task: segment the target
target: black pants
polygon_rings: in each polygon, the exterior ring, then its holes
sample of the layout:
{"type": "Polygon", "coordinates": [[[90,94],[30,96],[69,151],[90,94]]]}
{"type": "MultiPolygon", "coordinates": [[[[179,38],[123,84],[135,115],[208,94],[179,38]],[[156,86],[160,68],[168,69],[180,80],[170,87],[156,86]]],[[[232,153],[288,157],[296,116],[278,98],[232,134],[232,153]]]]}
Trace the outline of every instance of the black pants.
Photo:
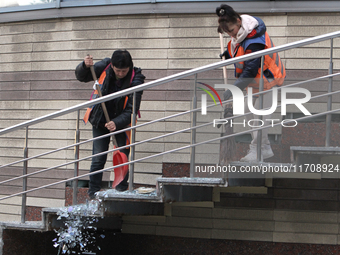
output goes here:
{"type": "MultiPolygon", "coordinates": [[[[103,173],[99,173],[90,176],[88,195],[93,196],[95,192],[99,191],[101,189],[101,185],[103,173]]],[[[109,147],[111,137],[106,137],[101,139],[93,141],[93,147],[92,151],[93,155],[98,153],[107,151],[109,147]]],[[[107,154],[98,156],[94,157],[93,156],[91,165],[90,172],[95,172],[95,171],[103,169],[107,160],[107,154]]],[[[92,128],[94,138],[109,133],[108,129],[104,127],[92,128]]],[[[126,136],[125,132],[115,135],[117,141],[118,147],[126,145],[126,136]]],[[[127,189],[128,185],[127,181],[129,174],[127,174],[124,179],[121,183],[117,185],[117,189],[123,190],[127,189]]],[[[131,149],[128,148],[120,150],[120,151],[128,156],[131,149]]]]}

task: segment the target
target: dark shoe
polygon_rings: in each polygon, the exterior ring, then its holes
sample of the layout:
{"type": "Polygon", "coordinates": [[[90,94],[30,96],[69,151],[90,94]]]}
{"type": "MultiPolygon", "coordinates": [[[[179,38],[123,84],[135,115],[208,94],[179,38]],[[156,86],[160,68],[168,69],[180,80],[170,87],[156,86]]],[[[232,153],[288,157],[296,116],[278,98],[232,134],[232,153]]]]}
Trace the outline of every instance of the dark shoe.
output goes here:
{"type": "Polygon", "coordinates": [[[96,198],[96,197],[95,193],[88,193],[88,196],[90,200],[92,200],[96,198]]]}
{"type": "Polygon", "coordinates": [[[121,191],[125,191],[127,190],[129,185],[127,181],[128,181],[129,175],[129,171],[124,178],[123,181],[122,181],[114,188],[118,191],[123,192],[121,191]]]}
{"type": "Polygon", "coordinates": [[[122,184],[122,182],[116,186],[115,189],[118,191],[122,192],[127,190],[128,189],[128,185],[126,185],[122,184]]]}

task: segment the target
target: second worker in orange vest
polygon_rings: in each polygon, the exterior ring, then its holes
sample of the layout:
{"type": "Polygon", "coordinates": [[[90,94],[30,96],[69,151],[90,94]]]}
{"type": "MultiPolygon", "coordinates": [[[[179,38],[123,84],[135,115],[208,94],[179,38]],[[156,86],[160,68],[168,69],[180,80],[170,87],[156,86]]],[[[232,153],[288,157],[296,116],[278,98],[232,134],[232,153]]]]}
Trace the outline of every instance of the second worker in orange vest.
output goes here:
{"type": "MultiPolygon", "coordinates": [[[[240,15],[230,6],[223,4],[216,9],[219,25],[218,32],[223,33],[227,33],[231,38],[226,51],[222,54],[226,59],[238,57],[246,54],[270,48],[275,46],[266,31],[266,27],[264,23],[260,18],[247,15],[240,15]]],[[[253,93],[259,92],[259,84],[261,73],[261,57],[249,60],[239,62],[235,64],[235,76],[237,79],[234,84],[242,90],[249,87],[253,87],[253,93]]],[[[263,70],[264,90],[269,90],[275,86],[280,86],[283,84],[286,72],[278,53],[264,56],[264,66],[263,70]]],[[[268,136],[268,129],[262,129],[261,153],[262,159],[271,158],[274,154],[271,148],[268,136]]],[[[252,139],[249,152],[246,156],[240,159],[240,161],[249,162],[257,161],[257,133],[255,130],[252,134],[252,139]]],[[[263,109],[272,106],[272,93],[268,92],[263,95],[263,109]]],[[[229,100],[232,96],[230,90],[224,91],[224,100],[229,100]]],[[[259,99],[255,95],[253,99],[253,104],[256,109],[259,109],[259,99]]],[[[246,115],[247,120],[254,119],[254,114],[250,114],[246,115]]],[[[245,112],[250,112],[247,108],[247,103],[245,112]]],[[[270,119],[270,115],[265,117],[270,119]]]]}

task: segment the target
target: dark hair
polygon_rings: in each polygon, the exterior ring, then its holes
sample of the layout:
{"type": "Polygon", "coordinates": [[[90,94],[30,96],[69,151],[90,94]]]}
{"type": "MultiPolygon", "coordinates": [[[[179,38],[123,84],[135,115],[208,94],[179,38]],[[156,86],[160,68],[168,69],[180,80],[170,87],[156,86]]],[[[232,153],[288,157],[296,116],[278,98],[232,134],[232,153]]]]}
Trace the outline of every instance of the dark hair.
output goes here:
{"type": "Polygon", "coordinates": [[[111,62],[114,67],[119,68],[126,68],[130,67],[131,68],[133,67],[133,63],[132,58],[130,54],[127,50],[118,50],[114,51],[111,58],[111,62]]]}
{"type": "Polygon", "coordinates": [[[237,23],[238,18],[239,19],[241,20],[241,16],[231,7],[229,5],[223,4],[221,6],[216,8],[216,13],[219,18],[218,21],[219,23],[218,32],[221,33],[228,30],[227,23],[231,23],[233,24],[237,23]]]}

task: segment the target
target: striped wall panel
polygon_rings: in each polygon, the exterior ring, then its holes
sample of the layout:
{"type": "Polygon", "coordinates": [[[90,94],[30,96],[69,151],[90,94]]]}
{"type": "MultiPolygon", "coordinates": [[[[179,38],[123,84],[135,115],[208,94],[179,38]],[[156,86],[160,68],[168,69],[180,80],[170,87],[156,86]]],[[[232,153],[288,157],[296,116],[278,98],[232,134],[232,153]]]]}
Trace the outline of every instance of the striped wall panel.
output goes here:
{"type": "MultiPolygon", "coordinates": [[[[4,128],[89,100],[92,84],[79,83],[75,78],[74,69],[87,53],[93,54],[95,61],[110,56],[115,49],[124,48],[131,52],[136,66],[141,67],[149,82],[150,81],[193,68],[219,61],[219,39],[216,30],[217,20],[213,14],[190,15],[149,14],[145,15],[129,15],[96,17],[55,19],[0,24],[0,128],[4,128]]],[[[326,13],[301,14],[265,14],[261,15],[275,44],[279,45],[338,30],[338,16],[326,13]]],[[[191,109],[193,77],[187,78],[149,89],[144,92],[139,124],[191,109]]],[[[322,42],[299,49],[280,53],[282,59],[287,68],[287,84],[307,78],[328,74],[329,42],[322,42]]],[[[73,144],[76,114],[72,113],[29,128],[29,157],[46,151],[73,144]]],[[[161,175],[163,163],[189,162],[189,149],[153,158],[136,164],[135,183],[155,185],[155,179],[161,175]]],[[[190,132],[165,137],[136,147],[136,159],[141,158],[184,146],[190,142],[190,132]]],[[[0,166],[23,158],[24,136],[24,129],[0,137],[0,166]]],[[[190,126],[190,116],[186,115],[137,129],[137,141],[167,134],[190,126]]],[[[73,161],[73,147],[68,150],[49,155],[31,162],[29,166],[33,168],[49,167],[73,161]]],[[[198,147],[197,152],[201,161],[205,163],[215,162],[218,155],[218,143],[202,148],[198,147]],[[205,154],[208,149],[211,153],[205,154]]],[[[197,78],[207,82],[222,81],[222,70],[215,70],[199,74],[197,78]]],[[[62,179],[72,177],[73,163],[56,170],[56,179],[62,179]]],[[[210,128],[198,129],[198,140],[217,137],[220,132],[210,128]]],[[[321,98],[309,103],[307,108],[314,113],[325,110],[325,99],[321,98]]],[[[303,85],[315,94],[326,91],[328,81],[303,85]]],[[[339,54],[340,40],[334,40],[334,69],[340,69],[339,54]]],[[[91,127],[80,122],[81,140],[91,138],[91,127]]],[[[80,158],[91,155],[91,144],[81,145],[80,158]]],[[[10,190],[20,189],[20,183],[15,183],[1,191],[0,195],[5,195],[10,190]]],[[[55,186],[55,199],[63,199],[63,186],[55,186]]],[[[81,173],[87,173],[91,162],[87,161],[80,164],[81,173]]],[[[334,108],[340,105],[340,98],[334,95],[334,108]]],[[[228,66],[228,75],[232,83],[233,68],[228,66]]],[[[37,191],[32,197],[40,198],[45,191],[37,191]]],[[[280,134],[280,128],[271,130],[271,134],[280,134]]],[[[1,180],[9,176],[0,170],[1,180]]],[[[212,114],[218,116],[220,110],[216,109],[212,114]]],[[[108,172],[104,180],[110,180],[111,176],[108,172]]],[[[340,84],[336,80],[333,87],[338,88],[340,84]]],[[[289,112],[299,112],[292,108],[289,112]]],[[[15,165],[19,170],[22,165],[15,165]]],[[[47,178],[42,175],[41,180],[47,178]]]]}

